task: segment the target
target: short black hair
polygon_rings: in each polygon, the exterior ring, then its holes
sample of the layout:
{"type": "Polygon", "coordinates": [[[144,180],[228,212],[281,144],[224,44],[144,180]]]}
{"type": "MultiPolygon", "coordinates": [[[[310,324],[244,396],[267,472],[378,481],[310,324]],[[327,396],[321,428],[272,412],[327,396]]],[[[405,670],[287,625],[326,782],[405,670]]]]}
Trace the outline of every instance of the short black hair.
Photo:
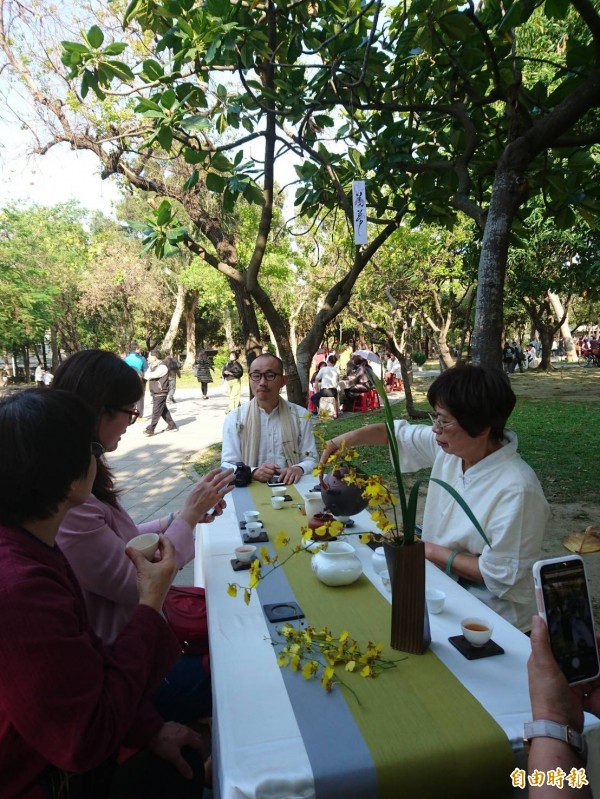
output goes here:
{"type": "Polygon", "coordinates": [[[502,370],[474,365],[460,364],[441,373],[429,387],[427,398],[433,409],[437,405],[444,407],[455,417],[459,424],[471,437],[475,437],[487,427],[491,428],[490,437],[496,441],[501,441],[506,423],[516,403],[516,398],[507,376],[502,370]]]}
{"type": "Polygon", "coordinates": [[[277,361],[281,369],[281,373],[284,374],[284,368],[283,361],[277,356],[269,352],[265,352],[267,353],[262,353],[256,357],[252,363],[260,358],[269,358],[273,359],[277,361]]]}
{"type": "Polygon", "coordinates": [[[84,401],[70,392],[35,388],[18,392],[0,400],[0,521],[8,525],[21,525],[28,520],[46,519],[52,516],[66,497],[73,482],[86,475],[89,470],[94,421],[91,412],[84,401]]]}

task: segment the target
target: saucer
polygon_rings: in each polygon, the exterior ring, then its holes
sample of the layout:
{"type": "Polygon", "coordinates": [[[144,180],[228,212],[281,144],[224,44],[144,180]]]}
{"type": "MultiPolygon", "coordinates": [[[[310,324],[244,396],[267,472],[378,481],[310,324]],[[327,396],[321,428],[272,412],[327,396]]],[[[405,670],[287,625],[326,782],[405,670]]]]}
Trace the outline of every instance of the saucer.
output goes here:
{"type": "Polygon", "coordinates": [[[245,544],[252,544],[264,542],[268,542],[269,540],[268,536],[264,528],[260,533],[258,537],[253,538],[249,537],[248,533],[244,532],[242,537],[245,544]]]}

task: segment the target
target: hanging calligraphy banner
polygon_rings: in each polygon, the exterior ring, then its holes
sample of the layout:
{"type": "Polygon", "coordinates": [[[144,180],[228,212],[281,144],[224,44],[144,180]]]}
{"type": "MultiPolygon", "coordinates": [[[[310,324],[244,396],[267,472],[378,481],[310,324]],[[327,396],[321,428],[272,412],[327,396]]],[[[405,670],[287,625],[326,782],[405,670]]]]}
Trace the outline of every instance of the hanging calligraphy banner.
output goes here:
{"type": "Polygon", "coordinates": [[[353,181],[352,188],[353,209],[354,229],[354,240],[356,245],[365,244],[368,242],[367,235],[366,200],[365,181],[353,181]]]}

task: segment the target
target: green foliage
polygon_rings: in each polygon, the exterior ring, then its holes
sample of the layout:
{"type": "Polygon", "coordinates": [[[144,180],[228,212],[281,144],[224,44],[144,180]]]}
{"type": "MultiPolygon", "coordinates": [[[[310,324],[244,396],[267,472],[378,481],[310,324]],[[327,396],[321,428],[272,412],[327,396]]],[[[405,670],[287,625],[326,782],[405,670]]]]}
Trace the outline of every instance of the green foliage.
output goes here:
{"type": "Polygon", "coordinates": [[[410,354],[412,360],[418,367],[423,366],[427,359],[427,355],[422,352],[414,352],[410,354]]]}

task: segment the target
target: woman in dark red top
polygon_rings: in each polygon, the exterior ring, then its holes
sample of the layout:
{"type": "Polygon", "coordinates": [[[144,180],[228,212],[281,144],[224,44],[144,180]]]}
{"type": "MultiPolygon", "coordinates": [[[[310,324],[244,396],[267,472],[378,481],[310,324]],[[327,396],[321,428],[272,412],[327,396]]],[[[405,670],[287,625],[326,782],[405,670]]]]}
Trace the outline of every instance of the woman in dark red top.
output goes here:
{"type": "Polygon", "coordinates": [[[126,550],[138,572],[139,602],[132,619],[108,650],[90,628],[79,584],[54,539],[64,514],[89,496],[101,447],[92,440],[93,420],[82,400],[68,392],[33,389],[0,400],[0,664],[0,791],[3,799],[42,799],[62,795],[75,799],[109,799],[121,795],[132,798],[202,796],[203,774],[200,737],[188,728],[173,722],[164,723],[147,700],[179,655],[179,645],[159,612],[176,568],[173,545],[161,536],[159,562],[151,563],[138,553],[126,550]],[[116,765],[121,746],[140,751],[122,765],[116,765]]]}

